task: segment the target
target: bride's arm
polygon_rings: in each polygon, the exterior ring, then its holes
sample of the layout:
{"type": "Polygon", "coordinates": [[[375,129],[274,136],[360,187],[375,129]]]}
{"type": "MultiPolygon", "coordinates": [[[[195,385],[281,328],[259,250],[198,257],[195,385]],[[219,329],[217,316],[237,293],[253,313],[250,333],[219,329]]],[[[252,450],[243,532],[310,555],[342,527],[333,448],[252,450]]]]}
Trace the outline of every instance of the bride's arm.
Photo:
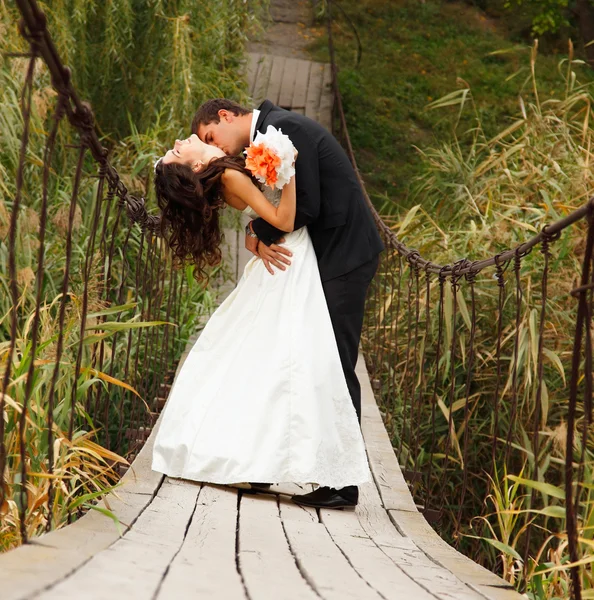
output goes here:
{"type": "Polygon", "coordinates": [[[293,232],[296,212],[296,196],[295,175],[282,189],[281,199],[278,207],[273,206],[247,175],[234,169],[226,169],[222,176],[222,181],[225,195],[233,195],[248,205],[261,217],[272,225],[285,232],[293,232]]]}

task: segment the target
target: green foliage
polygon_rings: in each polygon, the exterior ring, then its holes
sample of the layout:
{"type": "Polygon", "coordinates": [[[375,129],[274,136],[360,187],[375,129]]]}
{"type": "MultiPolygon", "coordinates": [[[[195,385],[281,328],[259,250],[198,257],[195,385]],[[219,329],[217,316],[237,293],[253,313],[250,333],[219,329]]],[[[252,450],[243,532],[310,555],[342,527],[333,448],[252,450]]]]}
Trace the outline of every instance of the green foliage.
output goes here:
{"type": "MultiPolygon", "coordinates": [[[[443,265],[467,256],[471,261],[489,257],[526,240],[548,223],[564,216],[594,195],[592,158],[594,92],[591,72],[570,50],[565,57],[537,55],[537,47],[513,46],[496,24],[486,21],[483,14],[458,3],[354,1],[341,2],[357,26],[364,45],[361,68],[354,67],[355,37],[338,14],[334,30],[340,69],[339,75],[351,137],[367,187],[388,224],[402,240],[427,259],[443,265]]],[[[481,272],[476,279],[477,324],[467,426],[464,422],[466,373],[470,327],[470,291],[465,281],[456,294],[458,313],[454,320],[452,286],[445,287],[442,353],[439,363],[436,356],[438,284],[430,284],[430,329],[425,337],[425,283],[422,271],[418,329],[414,304],[414,277],[404,264],[402,280],[378,276],[386,296],[368,295],[373,322],[364,333],[363,346],[383,385],[380,400],[387,427],[397,448],[403,442],[402,463],[432,475],[428,486],[414,487],[419,503],[445,503],[440,532],[463,551],[519,587],[527,583],[529,598],[552,599],[568,597],[568,556],[562,493],[568,399],[568,377],[575,318],[575,301],[568,292],[574,287],[583,252],[584,222],[574,226],[552,245],[544,342],[544,379],[536,428],[540,451],[533,446],[537,395],[538,340],[543,256],[537,250],[522,259],[517,352],[515,325],[516,300],[513,267],[508,268],[504,296],[498,424],[492,412],[496,386],[496,325],[498,288],[491,269],[481,272]],[[435,423],[432,429],[431,394],[439,371],[435,423]],[[516,415],[511,412],[515,360],[518,364],[516,415]],[[511,445],[509,469],[503,468],[504,443],[509,434],[511,445]],[[497,438],[496,465],[491,466],[492,436],[497,438]],[[413,309],[406,310],[409,281],[413,290],[413,309]],[[415,394],[419,413],[411,415],[410,400],[415,394]],[[454,328],[457,333],[453,370],[451,350],[454,328]],[[470,452],[464,457],[464,437],[468,432],[470,452]],[[527,526],[532,526],[526,565],[527,526]],[[443,460],[449,434],[449,462],[443,460]],[[464,466],[470,485],[464,488],[464,466]],[[411,352],[417,334],[418,352],[411,352]],[[462,526],[455,529],[460,510],[462,526]]],[[[592,568],[593,504],[591,498],[593,449],[589,440],[579,508],[580,553],[584,558],[582,581],[591,596],[594,579],[592,568]]],[[[320,58],[325,56],[324,39],[313,48],[320,58]]],[[[579,408],[576,431],[582,432],[583,414],[579,408]]],[[[578,460],[583,449],[577,442],[573,459],[578,460]]]]}
{"type": "MultiPolygon", "coordinates": [[[[500,22],[462,3],[406,0],[391,2],[376,0],[341,0],[341,4],[355,23],[363,44],[362,60],[359,69],[355,67],[356,39],[348,22],[336,10],[334,30],[340,81],[349,128],[360,168],[375,204],[385,212],[399,211],[414,205],[414,199],[410,195],[410,185],[416,176],[424,172],[421,156],[416,150],[451,138],[451,118],[457,117],[457,106],[438,111],[428,110],[430,103],[456,90],[471,88],[476,112],[462,112],[459,130],[474,128],[478,116],[486,136],[491,136],[502,129],[516,111],[518,92],[523,90],[530,72],[530,45],[512,45],[500,22]]],[[[557,55],[540,55],[537,67],[541,100],[561,94],[557,55]]],[[[316,57],[325,61],[328,57],[325,36],[312,47],[316,57]]],[[[592,81],[593,75],[589,68],[575,65],[580,77],[585,82],[592,81]]],[[[324,26],[320,23],[319,34],[323,34],[324,26]]]]}
{"type": "MultiPolygon", "coordinates": [[[[430,326],[425,337],[425,294],[421,294],[418,327],[404,299],[398,319],[398,337],[387,336],[381,353],[386,421],[398,445],[403,440],[402,463],[427,469],[432,459],[432,477],[423,493],[432,500],[441,496],[441,482],[446,481],[443,534],[471,556],[475,556],[519,587],[526,582],[533,598],[561,598],[568,588],[563,482],[570,362],[576,311],[575,300],[569,295],[581,270],[585,223],[580,221],[564,232],[560,240],[551,245],[543,344],[544,386],[538,396],[538,366],[539,322],[542,305],[543,253],[534,251],[521,260],[519,318],[516,326],[516,291],[513,265],[505,273],[501,353],[502,379],[498,388],[496,366],[498,290],[491,268],[476,276],[476,336],[473,354],[475,364],[468,402],[469,423],[465,423],[466,405],[465,385],[470,336],[470,292],[467,282],[457,291],[457,318],[453,312],[453,293],[448,282],[445,288],[443,353],[438,363],[435,348],[438,320],[437,281],[430,285],[430,326]],[[408,399],[418,394],[422,401],[417,415],[404,423],[408,399]],[[421,364],[420,353],[413,354],[407,341],[411,333],[426,350],[421,364]],[[433,432],[430,395],[437,379],[437,411],[433,432]],[[400,374],[422,371],[424,387],[400,374]],[[511,449],[507,473],[504,466],[505,443],[509,436],[511,449]],[[533,523],[527,565],[524,561],[529,524],[533,523]],[[496,465],[491,466],[492,437],[497,439],[496,465]],[[499,407],[496,426],[493,407],[496,388],[499,407]],[[464,456],[464,438],[468,433],[470,452],[464,456]],[[448,434],[450,461],[444,463],[448,434]],[[464,470],[472,486],[464,487],[464,470]],[[452,349],[453,331],[457,331],[456,346],[452,349]],[[418,435],[419,449],[410,444],[418,435]],[[454,527],[461,512],[461,529],[454,527]],[[538,452],[533,442],[536,434],[539,442],[538,452]]],[[[576,71],[582,64],[570,56],[559,63],[557,88],[564,91],[556,98],[541,99],[536,44],[531,52],[530,75],[518,98],[517,113],[490,136],[485,132],[471,87],[452,92],[430,104],[432,111],[452,111],[452,137],[432,147],[418,148],[424,169],[413,185],[414,208],[397,216],[386,215],[385,220],[408,246],[418,249],[423,257],[437,264],[451,263],[463,257],[478,261],[520,244],[551,222],[561,218],[594,196],[592,162],[594,83],[580,84],[576,71]],[[470,129],[463,127],[465,113],[472,115],[475,126],[470,129]]],[[[584,558],[583,587],[593,589],[590,523],[593,449],[587,443],[579,513],[581,554],[584,558]]],[[[392,330],[394,313],[374,305],[371,299],[370,314],[382,316],[367,335],[372,341],[377,330],[392,330]]],[[[383,280],[390,304],[398,302],[388,273],[383,280]]],[[[406,290],[415,277],[407,268],[400,289],[406,290]]],[[[585,417],[580,410],[576,432],[579,441],[585,417]]],[[[581,448],[577,442],[573,460],[579,460],[581,448]]]]}
{"type": "MultiPolygon", "coordinates": [[[[130,122],[141,131],[149,128],[157,113],[161,113],[175,135],[180,130],[187,132],[193,113],[202,101],[211,97],[224,96],[240,100],[247,99],[244,79],[238,76],[243,58],[243,47],[248,29],[256,26],[258,16],[268,0],[214,0],[207,2],[196,2],[192,0],[55,0],[39,4],[48,16],[48,25],[64,61],[72,70],[74,84],[82,98],[91,102],[100,127],[104,134],[120,139],[131,133],[130,122]]],[[[18,17],[17,9],[0,4],[0,16],[4,29],[14,32],[18,17]]],[[[25,47],[17,35],[0,36],[0,51],[12,51],[25,47]]]]}
{"type": "MultiPolygon", "coordinates": [[[[19,102],[28,60],[5,55],[27,49],[16,28],[18,10],[0,0],[0,383],[7,364],[12,313],[17,310],[17,331],[9,385],[4,396],[4,442],[7,452],[5,501],[0,507],[0,552],[20,544],[18,509],[27,508],[26,527],[31,538],[44,531],[47,523],[61,527],[71,509],[75,516],[118,480],[117,463],[127,463],[128,442],[124,442],[121,456],[106,448],[118,448],[120,429],[154,423],[153,393],[163,381],[164,371],[174,365],[164,365],[158,352],[167,339],[175,365],[189,337],[215,304],[216,293],[195,282],[191,265],[172,277],[161,240],[149,242],[138,225],[132,225],[116,200],[97,202],[97,166],[87,153],[73,218],[68,296],[64,304],[63,350],[59,364],[56,359],[62,283],[66,265],[65,243],[77,152],[78,135],[65,119],[60,127],[49,174],[47,223],[38,343],[32,388],[24,431],[20,426],[32,349],[32,325],[35,312],[44,146],[52,123],[56,97],[46,66],[38,59],[34,73],[30,141],[27,149],[15,252],[19,301],[13,306],[9,289],[8,236],[16,189],[15,184],[23,124],[19,102]],[[27,507],[23,506],[20,481],[20,436],[23,432],[27,459],[27,507]],[[101,219],[87,278],[84,272],[96,208],[101,219]],[[53,419],[54,474],[49,477],[48,417],[53,419]],[[167,315],[168,301],[176,292],[179,306],[176,316],[167,315]],[[47,494],[51,483],[56,496],[52,511],[48,511],[47,494]],[[51,410],[49,397],[56,363],[58,367],[51,410]],[[81,324],[84,295],[88,301],[86,322],[81,324]],[[72,440],[67,437],[72,414],[74,426],[72,440]],[[76,367],[79,346],[82,366],[76,367]]],[[[116,0],[101,1],[59,0],[40,4],[49,15],[49,29],[72,72],[74,84],[82,100],[90,99],[113,164],[130,191],[147,197],[151,209],[153,161],[174,138],[187,131],[196,107],[207,97],[226,95],[242,101],[246,97],[242,74],[244,37],[267,0],[217,0],[213,2],[116,0]]],[[[220,266],[211,272],[214,285],[226,278],[225,268],[220,266]]]]}
{"type": "Polygon", "coordinates": [[[511,9],[514,7],[527,7],[532,15],[532,31],[533,35],[538,36],[548,33],[556,33],[561,29],[570,26],[570,22],[569,17],[571,9],[574,9],[576,4],[574,0],[506,0],[505,4],[506,8],[511,9]]]}

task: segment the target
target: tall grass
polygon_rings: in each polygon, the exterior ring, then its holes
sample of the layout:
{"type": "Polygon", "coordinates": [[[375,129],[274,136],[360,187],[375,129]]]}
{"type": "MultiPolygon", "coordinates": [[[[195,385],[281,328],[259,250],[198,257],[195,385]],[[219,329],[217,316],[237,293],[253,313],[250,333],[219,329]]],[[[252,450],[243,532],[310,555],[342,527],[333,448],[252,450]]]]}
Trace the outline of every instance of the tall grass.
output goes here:
{"type": "MultiPolygon", "coordinates": [[[[168,270],[163,240],[149,240],[137,225],[132,225],[114,199],[97,204],[96,164],[87,155],[71,231],[72,253],[67,298],[64,303],[63,349],[54,383],[62,282],[66,261],[65,244],[77,151],[68,146],[79,142],[76,133],[65,121],[60,127],[50,171],[48,216],[38,342],[25,429],[19,427],[30,366],[40,222],[43,152],[51,122],[56,98],[46,69],[39,59],[35,71],[30,140],[26,157],[21,208],[18,217],[16,253],[19,301],[12,306],[8,269],[8,235],[23,124],[19,101],[26,68],[25,59],[4,57],[7,52],[21,52],[27,48],[17,32],[18,12],[0,0],[0,382],[7,365],[12,314],[19,315],[9,384],[4,393],[6,467],[3,475],[4,501],[0,507],[0,552],[20,544],[18,512],[25,509],[28,537],[65,524],[71,516],[93,507],[95,498],[118,484],[118,464],[126,465],[138,448],[122,437],[122,428],[153,424],[156,415],[152,397],[164,381],[162,359],[155,353],[166,342],[176,360],[202,315],[211,311],[217,293],[196,284],[190,267],[175,275],[168,270]],[[84,268],[96,207],[107,236],[97,238],[87,277],[84,268]],[[26,444],[26,495],[21,493],[20,434],[26,444]],[[53,421],[53,473],[49,474],[48,422],[53,421]],[[166,324],[167,305],[172,296],[177,299],[177,309],[166,324]],[[51,509],[47,502],[50,484],[55,497],[51,509]],[[80,370],[76,368],[78,347],[82,344],[80,370]],[[49,393],[54,386],[54,401],[50,416],[49,393]],[[68,433],[73,413],[75,426],[71,438],[68,433]],[[138,282],[145,274],[148,282],[139,290],[138,282]],[[144,266],[156,263],[154,274],[144,266]],[[84,301],[88,312],[82,323],[84,301]]],[[[174,138],[186,134],[195,108],[208,97],[223,95],[247,100],[242,74],[243,42],[248,29],[257,25],[254,15],[266,5],[265,0],[200,3],[124,0],[85,2],[72,1],[39,3],[49,16],[49,29],[72,72],[74,84],[83,99],[90,99],[112,160],[130,191],[147,197],[152,213],[152,164],[174,138]]],[[[213,271],[213,281],[227,276],[220,268],[213,271]]]]}
{"type": "MultiPolygon", "coordinates": [[[[568,402],[568,381],[577,303],[569,292],[578,285],[584,246],[585,223],[580,222],[565,231],[559,241],[551,243],[544,342],[544,383],[538,395],[538,335],[542,295],[543,253],[534,251],[522,259],[519,274],[522,294],[517,315],[513,265],[506,271],[501,352],[502,377],[498,395],[496,357],[498,290],[493,268],[479,273],[475,284],[477,313],[473,376],[466,407],[466,374],[471,326],[469,285],[462,285],[456,294],[457,317],[454,321],[452,286],[444,286],[444,338],[439,365],[436,360],[438,282],[431,283],[430,323],[425,336],[425,295],[420,293],[419,323],[415,323],[414,305],[390,323],[392,311],[371,304],[370,314],[381,319],[365,333],[370,345],[378,329],[390,332],[398,325],[398,337],[383,334],[383,412],[396,449],[402,446],[404,464],[426,471],[432,461],[432,476],[426,486],[413,488],[421,501],[435,505],[445,489],[441,533],[461,549],[521,588],[527,585],[530,598],[568,598],[569,583],[563,483],[568,402]],[[406,398],[424,383],[420,412],[405,423],[406,398]],[[434,431],[431,416],[431,391],[440,372],[434,431]],[[413,356],[407,341],[410,334],[424,350],[413,356]],[[417,381],[409,382],[413,363],[419,357],[417,381]],[[457,340],[453,367],[450,348],[455,330],[457,340]],[[491,463],[493,435],[497,441],[496,464],[491,463]],[[505,443],[508,438],[512,447],[506,468],[505,443]],[[409,443],[418,436],[419,448],[409,443]],[[493,411],[498,396],[497,421],[493,411]],[[466,434],[469,453],[464,452],[466,434]],[[528,523],[533,531],[527,539],[528,523]]],[[[580,85],[577,74],[581,62],[570,55],[559,63],[561,97],[539,100],[537,45],[533,45],[530,72],[519,92],[517,113],[494,136],[486,137],[471,90],[467,85],[428,105],[427,110],[451,111],[452,139],[432,148],[417,148],[425,168],[413,187],[414,205],[404,216],[385,216],[401,240],[432,262],[446,264],[465,256],[472,260],[487,258],[527,240],[546,224],[559,219],[594,196],[592,107],[594,99],[592,84],[580,85]],[[475,116],[471,130],[458,128],[462,110],[475,116]]],[[[588,437],[579,514],[580,544],[583,560],[582,581],[587,597],[594,597],[592,519],[594,515],[592,470],[594,446],[588,437]]],[[[585,414],[580,403],[575,438],[580,440],[585,414]]],[[[405,295],[412,272],[407,271],[399,286],[405,295]]],[[[579,440],[574,448],[574,461],[578,461],[582,451],[579,440]]]]}

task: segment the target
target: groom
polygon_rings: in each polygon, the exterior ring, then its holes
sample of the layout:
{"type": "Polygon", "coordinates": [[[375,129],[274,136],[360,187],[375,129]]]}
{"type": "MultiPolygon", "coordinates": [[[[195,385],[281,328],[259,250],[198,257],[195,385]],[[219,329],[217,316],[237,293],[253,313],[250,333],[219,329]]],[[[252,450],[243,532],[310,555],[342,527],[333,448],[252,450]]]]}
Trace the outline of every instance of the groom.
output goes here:
{"type": "MultiPolygon", "coordinates": [[[[198,109],[192,123],[192,130],[203,142],[217,146],[229,155],[238,155],[248,146],[258,131],[264,132],[270,124],[288,135],[299,153],[295,164],[297,201],[294,230],[307,226],[317,258],[322,283],[348,388],[360,423],[361,419],[361,389],[355,371],[363,320],[366,292],[378,266],[379,254],[384,248],[355,172],[346,154],[336,139],[321,125],[305,116],[282,109],[268,100],[252,111],[230,100],[221,98],[207,101],[198,109]]],[[[290,265],[290,252],[282,245],[284,232],[274,227],[261,218],[256,218],[246,226],[246,248],[262,259],[267,269],[274,274],[272,266],[284,270],[290,265]]],[[[358,486],[349,486],[339,489],[320,487],[307,494],[292,496],[296,503],[315,507],[338,508],[355,506],[358,501],[358,486]]]]}

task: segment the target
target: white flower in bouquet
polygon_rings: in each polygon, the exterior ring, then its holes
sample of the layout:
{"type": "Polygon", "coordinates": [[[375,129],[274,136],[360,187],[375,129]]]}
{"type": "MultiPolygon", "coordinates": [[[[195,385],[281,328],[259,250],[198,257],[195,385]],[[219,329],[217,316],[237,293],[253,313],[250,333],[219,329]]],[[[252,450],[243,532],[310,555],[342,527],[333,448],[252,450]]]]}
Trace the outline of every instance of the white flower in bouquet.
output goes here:
{"type": "Polygon", "coordinates": [[[288,136],[280,130],[269,124],[266,133],[258,132],[255,139],[245,151],[246,157],[246,168],[251,171],[258,180],[272,188],[282,189],[295,174],[294,164],[296,149],[288,136]]]}

